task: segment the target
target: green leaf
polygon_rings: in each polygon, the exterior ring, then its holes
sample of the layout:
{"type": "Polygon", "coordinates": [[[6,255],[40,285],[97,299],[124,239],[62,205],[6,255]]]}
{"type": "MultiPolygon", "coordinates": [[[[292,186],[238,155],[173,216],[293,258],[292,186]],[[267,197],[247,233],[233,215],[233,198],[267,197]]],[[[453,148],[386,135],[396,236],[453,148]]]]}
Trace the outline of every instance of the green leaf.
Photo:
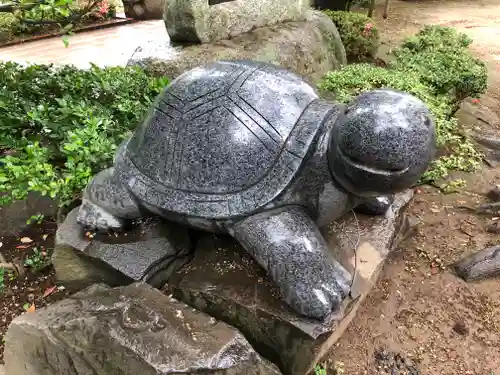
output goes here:
{"type": "Polygon", "coordinates": [[[68,48],[69,44],[69,37],[67,35],[63,35],[65,36],[62,36],[62,40],[65,47],[66,48],[68,48]]]}

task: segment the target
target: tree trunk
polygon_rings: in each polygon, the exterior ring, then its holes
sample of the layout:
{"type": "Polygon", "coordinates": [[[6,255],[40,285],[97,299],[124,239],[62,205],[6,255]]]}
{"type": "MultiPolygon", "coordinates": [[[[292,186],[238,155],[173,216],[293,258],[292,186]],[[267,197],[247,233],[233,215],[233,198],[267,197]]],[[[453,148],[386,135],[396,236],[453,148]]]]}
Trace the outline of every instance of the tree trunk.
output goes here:
{"type": "Polygon", "coordinates": [[[374,17],[373,16],[373,14],[375,6],[375,0],[371,0],[367,16],[370,18],[374,17]]]}
{"type": "Polygon", "coordinates": [[[387,19],[388,15],[389,8],[390,2],[390,0],[385,0],[383,15],[383,19],[387,19]]]}
{"type": "Polygon", "coordinates": [[[314,0],[313,3],[314,8],[322,10],[328,10],[341,11],[346,10],[350,2],[349,0],[314,0]]]}

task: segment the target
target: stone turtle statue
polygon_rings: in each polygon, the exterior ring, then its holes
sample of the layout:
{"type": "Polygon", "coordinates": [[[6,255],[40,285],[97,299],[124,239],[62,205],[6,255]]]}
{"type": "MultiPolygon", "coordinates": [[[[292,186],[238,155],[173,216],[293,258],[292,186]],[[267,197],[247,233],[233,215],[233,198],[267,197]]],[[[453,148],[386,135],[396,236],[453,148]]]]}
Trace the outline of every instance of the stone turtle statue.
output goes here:
{"type": "Polygon", "coordinates": [[[338,308],[350,290],[352,276],[331,254],[319,228],[356,207],[364,213],[382,214],[391,205],[391,194],[412,186],[427,168],[435,153],[435,127],[427,108],[420,100],[408,94],[391,90],[377,90],[359,95],[352,103],[346,106],[321,100],[313,88],[297,75],[273,65],[251,61],[221,61],[190,70],[171,82],[158,97],[144,122],[117,152],[113,167],[98,173],[86,188],[78,216],[79,223],[88,228],[102,231],[123,229],[127,219],[134,219],[150,213],[203,230],[228,233],[268,272],[279,288],[285,301],[299,313],[311,318],[323,319],[338,308]]]}

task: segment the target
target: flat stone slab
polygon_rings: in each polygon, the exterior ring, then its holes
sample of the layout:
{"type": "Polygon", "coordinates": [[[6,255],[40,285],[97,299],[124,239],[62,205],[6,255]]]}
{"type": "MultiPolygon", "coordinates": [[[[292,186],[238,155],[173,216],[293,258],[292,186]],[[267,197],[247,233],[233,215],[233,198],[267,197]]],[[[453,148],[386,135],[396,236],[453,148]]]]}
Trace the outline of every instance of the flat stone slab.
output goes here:
{"type": "Polygon", "coordinates": [[[209,43],[234,37],[258,27],[274,25],[282,22],[303,20],[305,13],[308,9],[309,3],[303,0],[167,0],[164,5],[164,18],[167,31],[172,41],[183,42],[209,43]]]}
{"type": "Polygon", "coordinates": [[[254,375],[280,375],[279,369],[259,356],[239,331],[231,327],[164,295],[146,284],[135,283],[129,286],[111,289],[103,286],[95,285],[49,307],[17,317],[11,324],[6,335],[5,359],[6,371],[9,375],[52,375],[56,374],[75,375],[100,374],[141,375],[175,374],[254,375]]]}
{"type": "Polygon", "coordinates": [[[399,232],[405,207],[414,194],[410,191],[399,195],[385,216],[375,217],[350,214],[341,220],[333,223],[323,230],[332,251],[342,264],[354,274],[351,297],[345,301],[342,313],[331,316],[323,322],[313,321],[297,315],[281,300],[277,289],[258,265],[248,257],[236,242],[227,237],[207,235],[199,241],[193,260],[181,270],[173,274],[167,287],[168,293],[172,293],[174,297],[239,329],[262,356],[279,365],[284,375],[306,375],[339,338],[355,315],[359,306],[374,284],[399,232]]]}
{"type": "Polygon", "coordinates": [[[187,229],[153,218],[145,219],[139,226],[119,236],[100,235],[90,239],[84,235],[83,228],[77,223],[76,218],[79,208],[75,208],[68,215],[57,231],[53,259],[57,280],[72,291],[80,290],[94,283],[102,283],[112,286],[126,285],[134,281],[144,281],[155,287],[163,286],[172,272],[182,267],[189,259],[191,249],[187,229]]]}

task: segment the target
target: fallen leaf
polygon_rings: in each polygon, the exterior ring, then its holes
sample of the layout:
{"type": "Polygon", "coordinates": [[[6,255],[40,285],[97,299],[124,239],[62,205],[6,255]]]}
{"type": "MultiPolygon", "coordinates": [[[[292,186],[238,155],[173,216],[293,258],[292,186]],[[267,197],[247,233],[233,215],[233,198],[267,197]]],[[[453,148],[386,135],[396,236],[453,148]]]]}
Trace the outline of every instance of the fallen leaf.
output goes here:
{"type": "Polygon", "coordinates": [[[20,245],[16,246],[16,249],[24,249],[29,248],[29,245],[20,245]]]}
{"type": "Polygon", "coordinates": [[[42,238],[44,241],[48,238],[49,234],[44,234],[42,237],[42,238]]]}
{"type": "Polygon", "coordinates": [[[3,242],[0,242],[0,249],[3,245],[3,242]]]}
{"type": "Polygon", "coordinates": [[[19,240],[23,243],[30,243],[34,241],[30,238],[28,237],[24,237],[19,240]]]}
{"type": "Polygon", "coordinates": [[[51,287],[48,287],[45,291],[43,295],[43,298],[45,298],[52,294],[59,289],[55,285],[51,287]]]}
{"type": "Polygon", "coordinates": [[[435,208],[431,208],[430,211],[434,213],[439,213],[440,211],[440,210],[435,208]]]}
{"type": "Polygon", "coordinates": [[[30,313],[35,312],[36,308],[35,304],[34,303],[32,304],[26,303],[23,305],[23,309],[24,308],[26,312],[30,313]]]}

